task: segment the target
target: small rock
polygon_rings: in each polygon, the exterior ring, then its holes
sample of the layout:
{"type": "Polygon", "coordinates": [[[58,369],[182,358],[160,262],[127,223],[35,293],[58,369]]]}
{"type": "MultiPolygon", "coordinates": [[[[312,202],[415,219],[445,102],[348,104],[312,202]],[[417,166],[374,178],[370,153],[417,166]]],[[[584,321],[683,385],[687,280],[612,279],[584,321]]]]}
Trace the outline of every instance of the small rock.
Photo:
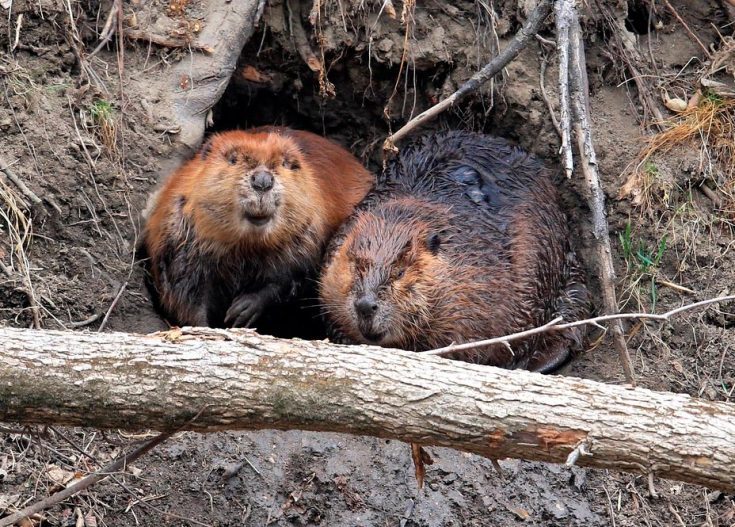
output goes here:
{"type": "Polygon", "coordinates": [[[707,498],[710,503],[714,503],[715,502],[721,498],[723,494],[721,491],[714,491],[707,494],[707,498]]]}
{"type": "Polygon", "coordinates": [[[449,485],[453,483],[453,482],[457,480],[457,474],[455,473],[449,473],[444,477],[442,481],[446,484],[449,485]]]}
{"type": "Polygon", "coordinates": [[[382,52],[387,53],[393,48],[394,44],[392,40],[387,38],[385,38],[380,41],[376,46],[378,50],[382,52]]]}
{"type": "Polygon", "coordinates": [[[565,505],[561,501],[557,501],[552,503],[549,509],[551,513],[557,520],[561,520],[569,516],[569,511],[565,505]]]}

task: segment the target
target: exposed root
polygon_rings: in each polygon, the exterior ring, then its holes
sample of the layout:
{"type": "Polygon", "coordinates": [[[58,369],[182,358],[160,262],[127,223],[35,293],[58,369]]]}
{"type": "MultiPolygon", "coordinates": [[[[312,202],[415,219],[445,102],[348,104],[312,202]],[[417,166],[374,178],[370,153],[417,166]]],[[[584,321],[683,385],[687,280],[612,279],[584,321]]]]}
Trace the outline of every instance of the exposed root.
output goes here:
{"type": "MultiPolygon", "coordinates": [[[[323,47],[320,43],[321,59],[313,50],[301,21],[302,17],[301,6],[300,1],[294,4],[292,0],[286,0],[285,4],[288,11],[288,24],[295,48],[308,68],[317,75],[321,97],[334,97],[336,94],[334,85],[328,80],[323,54],[323,47]]],[[[318,2],[316,2],[310,16],[314,23],[319,24],[320,20],[319,14],[320,12],[318,2]]],[[[318,40],[320,31],[317,28],[317,32],[318,40]]]]}

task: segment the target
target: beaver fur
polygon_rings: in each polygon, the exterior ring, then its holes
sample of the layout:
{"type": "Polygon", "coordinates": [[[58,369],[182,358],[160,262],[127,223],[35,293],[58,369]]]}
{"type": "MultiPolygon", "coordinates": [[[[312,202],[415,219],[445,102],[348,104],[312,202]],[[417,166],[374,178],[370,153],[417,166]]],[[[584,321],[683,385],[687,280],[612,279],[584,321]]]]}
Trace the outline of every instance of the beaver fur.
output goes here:
{"type": "MultiPolygon", "coordinates": [[[[500,336],[539,326],[561,315],[566,322],[586,317],[591,309],[580,266],[570,245],[570,232],[550,173],[539,160],[502,139],[469,132],[455,131],[428,135],[406,148],[387,167],[378,184],[331,240],[320,281],[320,296],[330,333],[337,341],[370,344],[420,351],[500,336]]],[[[512,349],[499,345],[453,353],[452,358],[503,367],[550,371],[562,364],[582,340],[582,328],[547,333],[511,343],[512,349]]]]}
{"type": "Polygon", "coordinates": [[[147,283],[156,307],[172,324],[211,326],[258,326],[258,330],[286,336],[293,332],[284,329],[286,314],[291,325],[304,304],[316,305],[316,276],[328,240],[374,183],[374,177],[348,151],[333,142],[309,132],[273,127],[263,127],[244,131],[229,131],[213,135],[195,156],[172,174],[152,198],[139,250],[147,271],[147,283]]]}

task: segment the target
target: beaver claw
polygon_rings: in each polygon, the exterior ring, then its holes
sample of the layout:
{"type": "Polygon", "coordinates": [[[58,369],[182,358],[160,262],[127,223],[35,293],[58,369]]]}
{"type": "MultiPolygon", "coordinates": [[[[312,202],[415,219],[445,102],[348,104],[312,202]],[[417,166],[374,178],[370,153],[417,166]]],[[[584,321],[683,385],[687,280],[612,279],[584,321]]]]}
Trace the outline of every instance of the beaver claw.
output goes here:
{"type": "Polygon", "coordinates": [[[234,299],[225,316],[224,322],[227,327],[251,327],[261,315],[272,298],[272,295],[268,287],[256,292],[242,294],[234,299]]]}

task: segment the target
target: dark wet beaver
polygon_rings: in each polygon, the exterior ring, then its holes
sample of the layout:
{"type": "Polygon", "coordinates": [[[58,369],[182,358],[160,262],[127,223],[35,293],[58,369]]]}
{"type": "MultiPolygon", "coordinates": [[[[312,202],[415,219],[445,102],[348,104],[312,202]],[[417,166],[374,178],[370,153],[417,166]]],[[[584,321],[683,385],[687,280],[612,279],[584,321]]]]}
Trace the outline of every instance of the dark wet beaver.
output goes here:
{"type": "Polygon", "coordinates": [[[168,321],[181,325],[232,326],[257,326],[261,330],[270,323],[262,317],[269,312],[272,325],[263,331],[286,335],[276,329],[284,324],[283,309],[290,305],[289,316],[300,310],[299,299],[309,295],[308,303],[316,305],[316,277],[328,240],[372,186],[375,178],[348,151],[333,142],[309,132],[273,127],[265,127],[244,131],[229,131],[212,136],[197,155],[172,174],[154,196],[150,206],[140,248],[148,274],[148,284],[154,301],[168,321]]]}
{"type": "MultiPolygon", "coordinates": [[[[344,342],[367,343],[418,351],[505,335],[539,326],[559,316],[569,322],[589,314],[589,301],[581,270],[569,241],[570,233],[551,175],[540,161],[502,139],[468,132],[456,131],[429,135],[405,149],[386,169],[380,182],[331,240],[320,283],[320,296],[333,338],[344,342]]],[[[563,363],[582,338],[581,328],[549,333],[514,342],[511,351],[502,345],[457,352],[451,358],[510,368],[550,371],[563,363]]]]}

